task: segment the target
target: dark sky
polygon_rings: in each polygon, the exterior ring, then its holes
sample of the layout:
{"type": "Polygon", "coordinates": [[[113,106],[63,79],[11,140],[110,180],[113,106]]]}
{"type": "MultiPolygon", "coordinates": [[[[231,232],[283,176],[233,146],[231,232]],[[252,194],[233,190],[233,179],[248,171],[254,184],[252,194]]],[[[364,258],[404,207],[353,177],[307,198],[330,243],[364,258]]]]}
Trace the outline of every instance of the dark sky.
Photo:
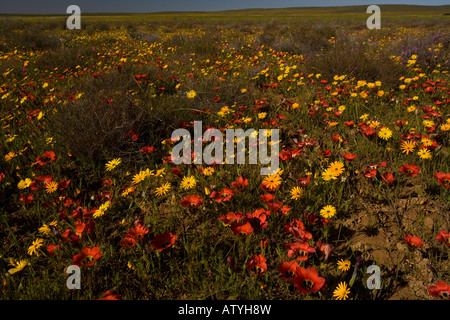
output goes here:
{"type": "Polygon", "coordinates": [[[342,1],[322,0],[309,1],[305,0],[222,0],[160,0],[158,1],[152,0],[46,0],[0,0],[0,14],[5,13],[34,14],[66,14],[66,8],[70,5],[74,4],[79,6],[82,12],[111,12],[142,13],[164,11],[214,11],[234,9],[255,8],[269,8],[325,6],[363,5],[400,4],[435,5],[446,5],[450,4],[450,0],[399,0],[389,1],[389,0],[378,2],[371,0],[366,1],[362,0],[346,0],[342,1]]]}

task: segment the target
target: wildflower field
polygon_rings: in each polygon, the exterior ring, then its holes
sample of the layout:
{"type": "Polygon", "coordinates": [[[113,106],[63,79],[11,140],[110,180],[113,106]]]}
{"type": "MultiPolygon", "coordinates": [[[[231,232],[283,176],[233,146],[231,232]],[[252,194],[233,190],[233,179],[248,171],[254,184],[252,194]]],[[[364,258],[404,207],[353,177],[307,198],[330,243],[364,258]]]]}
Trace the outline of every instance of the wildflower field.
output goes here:
{"type": "Polygon", "coordinates": [[[427,300],[450,299],[449,231],[450,189],[450,15],[418,9],[420,16],[393,12],[379,30],[367,30],[365,8],[359,13],[341,13],[337,16],[312,14],[299,20],[285,12],[267,10],[256,17],[204,14],[159,15],[87,17],[82,19],[82,30],[66,30],[66,17],[0,17],[0,49],[0,243],[0,299],[108,299],[141,300],[215,299],[276,300],[390,299],[427,300]],[[273,175],[261,176],[261,165],[245,164],[173,164],[171,132],[182,127],[192,132],[194,121],[202,121],[203,129],[279,129],[279,168],[273,175]],[[81,267],[81,289],[68,289],[68,268],[73,265],[81,267]],[[380,267],[379,288],[370,287],[371,265],[380,267]]]}

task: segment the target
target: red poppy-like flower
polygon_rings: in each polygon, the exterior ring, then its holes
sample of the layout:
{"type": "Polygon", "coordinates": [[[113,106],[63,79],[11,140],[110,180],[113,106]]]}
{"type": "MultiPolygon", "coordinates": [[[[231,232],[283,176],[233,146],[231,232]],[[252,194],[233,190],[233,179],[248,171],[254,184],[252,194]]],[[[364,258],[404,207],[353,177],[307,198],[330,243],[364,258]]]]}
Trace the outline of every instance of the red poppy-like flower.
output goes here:
{"type": "Polygon", "coordinates": [[[210,194],[210,198],[214,199],[217,203],[228,201],[232,198],[231,197],[237,193],[235,190],[228,188],[224,188],[224,189],[218,192],[214,191],[210,194]]]}
{"type": "Polygon", "coordinates": [[[188,208],[196,208],[201,205],[202,201],[203,203],[203,198],[202,198],[198,195],[190,195],[188,196],[184,196],[182,200],[178,201],[183,207],[188,208]]]}
{"type": "Polygon", "coordinates": [[[435,172],[434,175],[434,176],[440,184],[446,188],[450,188],[450,173],[435,172]]]}
{"type": "Polygon", "coordinates": [[[0,183],[2,181],[5,176],[5,174],[4,173],[0,173],[0,183]]]}
{"type": "Polygon", "coordinates": [[[92,266],[95,262],[97,260],[102,256],[102,254],[99,247],[94,247],[90,248],[86,247],[81,250],[81,253],[78,254],[73,257],[73,264],[79,266],[83,266],[85,267],[92,266]]]}
{"type": "Polygon", "coordinates": [[[241,175],[240,178],[239,176],[235,182],[231,182],[231,185],[235,188],[240,191],[243,191],[248,185],[248,179],[244,179],[241,175]]]}
{"type": "Polygon", "coordinates": [[[117,294],[114,294],[110,291],[108,291],[104,293],[101,298],[97,299],[98,300],[121,300],[121,295],[117,294]]]}
{"type": "Polygon", "coordinates": [[[149,154],[156,151],[156,148],[152,146],[146,146],[142,147],[140,151],[141,151],[141,153],[145,154],[149,154]]]}
{"type": "Polygon", "coordinates": [[[291,208],[288,206],[284,206],[279,210],[281,211],[281,215],[286,216],[290,214],[291,208]]]}
{"type": "Polygon", "coordinates": [[[293,280],[293,282],[298,291],[303,294],[308,294],[311,292],[316,293],[325,283],[325,278],[319,277],[318,272],[314,267],[310,267],[306,269],[303,267],[298,267],[296,270],[296,275],[293,280]]]}
{"type": "Polygon", "coordinates": [[[343,155],[343,158],[348,162],[350,162],[356,158],[358,156],[355,154],[347,153],[343,155]]]}
{"type": "Polygon", "coordinates": [[[326,158],[330,157],[331,155],[331,151],[328,149],[324,149],[326,150],[320,151],[321,156],[325,157],[326,158]]]}
{"type": "Polygon", "coordinates": [[[264,194],[260,196],[261,200],[265,203],[270,203],[274,201],[275,200],[275,196],[269,193],[265,194],[264,194]]]}
{"type": "Polygon", "coordinates": [[[308,253],[313,253],[317,251],[306,242],[297,242],[295,243],[290,243],[286,244],[285,248],[288,249],[288,257],[291,257],[295,255],[298,255],[296,259],[298,261],[306,261],[308,258],[308,253]]]}
{"type": "Polygon", "coordinates": [[[56,250],[60,250],[60,246],[58,245],[50,244],[49,246],[48,244],[47,251],[50,255],[50,256],[54,256],[56,254],[56,250]]]}
{"type": "Polygon", "coordinates": [[[126,236],[120,241],[120,245],[125,248],[128,249],[129,249],[135,246],[136,242],[136,240],[132,237],[126,236]]]}
{"type": "Polygon", "coordinates": [[[267,216],[271,215],[269,210],[261,209],[257,209],[250,213],[247,213],[246,217],[246,221],[249,222],[254,230],[262,229],[268,227],[267,216]]]}
{"type": "Polygon", "coordinates": [[[127,237],[130,237],[135,239],[138,240],[142,239],[149,231],[148,229],[141,224],[139,223],[135,223],[134,226],[127,231],[127,237]]]}
{"type": "Polygon", "coordinates": [[[377,174],[376,165],[375,168],[372,166],[368,166],[365,170],[363,174],[364,174],[364,176],[368,178],[372,178],[376,176],[377,174]]]}
{"type": "Polygon", "coordinates": [[[412,176],[417,177],[420,170],[420,168],[414,165],[406,164],[404,164],[398,169],[402,172],[410,176],[412,176]]]}
{"type": "Polygon", "coordinates": [[[430,286],[427,288],[431,296],[438,297],[445,300],[450,300],[450,285],[443,281],[438,281],[435,286],[430,286]]]}
{"type": "Polygon", "coordinates": [[[280,210],[283,206],[283,202],[269,202],[271,203],[267,203],[267,205],[271,211],[275,211],[280,210]]]}
{"type": "Polygon", "coordinates": [[[420,246],[424,243],[420,238],[416,236],[411,236],[413,235],[409,234],[403,238],[406,242],[408,246],[411,251],[415,250],[416,248],[420,246]]]}
{"type": "Polygon", "coordinates": [[[65,244],[63,243],[74,242],[78,242],[80,241],[80,237],[74,233],[69,229],[65,229],[67,230],[61,234],[66,240],[61,243],[65,244]]]}
{"type": "Polygon", "coordinates": [[[252,233],[254,230],[249,222],[244,222],[242,223],[234,223],[231,225],[231,229],[233,232],[235,236],[241,237],[245,237],[252,233]]]}
{"type": "Polygon", "coordinates": [[[23,204],[27,204],[31,203],[34,199],[33,195],[31,194],[27,196],[26,196],[22,194],[21,195],[19,199],[19,201],[23,203],[23,204]]]}
{"type": "Polygon", "coordinates": [[[125,133],[125,137],[127,137],[131,139],[133,141],[134,141],[138,140],[139,136],[139,134],[135,133],[134,130],[130,129],[132,130],[129,130],[129,131],[125,133]]]}
{"type": "Polygon", "coordinates": [[[36,159],[36,161],[35,166],[39,168],[40,167],[42,166],[50,163],[57,160],[57,157],[56,157],[54,152],[52,151],[47,151],[43,152],[42,156],[38,156],[36,159]]]}
{"type": "Polygon", "coordinates": [[[248,269],[249,270],[254,273],[257,274],[261,274],[265,272],[266,272],[267,268],[266,259],[262,254],[258,255],[254,255],[249,261],[246,265],[248,269]]]}
{"type": "Polygon", "coordinates": [[[296,269],[299,267],[297,261],[295,260],[291,260],[293,261],[284,261],[277,269],[281,274],[282,278],[287,281],[291,280],[295,277],[296,273],[296,269]]]}
{"type": "Polygon", "coordinates": [[[382,175],[382,179],[385,184],[390,184],[394,182],[395,180],[395,179],[392,173],[388,172],[384,172],[382,175]]]}
{"type": "Polygon", "coordinates": [[[292,153],[290,149],[282,149],[280,153],[279,154],[280,159],[284,161],[292,159],[292,153]]]}
{"type": "Polygon", "coordinates": [[[86,224],[79,221],[75,221],[75,231],[77,235],[81,237],[84,232],[86,225],[86,224]]]}
{"type": "Polygon", "coordinates": [[[157,234],[154,239],[151,243],[152,248],[161,252],[174,244],[177,238],[177,235],[170,232],[167,232],[163,234],[157,234]]]}
{"type": "Polygon", "coordinates": [[[239,211],[235,213],[233,212],[228,212],[226,216],[225,215],[218,218],[223,224],[225,226],[230,226],[235,223],[237,223],[242,220],[244,216],[243,216],[242,212],[239,212],[239,211]]]}
{"type": "Polygon", "coordinates": [[[450,232],[447,232],[443,230],[440,230],[438,235],[434,238],[442,242],[448,247],[450,247],[450,232]]]}
{"type": "Polygon", "coordinates": [[[303,222],[295,218],[294,218],[292,223],[286,224],[284,227],[285,231],[293,234],[295,239],[299,241],[303,242],[307,240],[312,239],[312,235],[310,232],[306,231],[303,222]]]}
{"type": "Polygon", "coordinates": [[[300,178],[296,180],[297,187],[298,186],[305,187],[309,184],[311,180],[311,176],[307,176],[306,178],[300,178]]]}

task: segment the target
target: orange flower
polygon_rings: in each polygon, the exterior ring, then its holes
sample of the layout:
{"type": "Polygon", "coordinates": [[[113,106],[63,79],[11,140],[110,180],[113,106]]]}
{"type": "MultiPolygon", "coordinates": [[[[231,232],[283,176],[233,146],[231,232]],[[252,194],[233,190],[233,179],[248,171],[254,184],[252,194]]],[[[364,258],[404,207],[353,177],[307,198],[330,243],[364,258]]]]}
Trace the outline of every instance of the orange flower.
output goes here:
{"type": "Polygon", "coordinates": [[[450,173],[447,173],[445,174],[441,172],[436,172],[435,171],[434,176],[440,184],[446,188],[450,188],[450,173]]]}
{"type": "Polygon", "coordinates": [[[296,275],[293,280],[295,286],[300,293],[304,294],[308,294],[311,292],[315,293],[316,292],[325,285],[325,278],[319,277],[318,272],[314,267],[310,267],[306,269],[303,267],[298,267],[296,270],[296,275]]]}
{"type": "Polygon", "coordinates": [[[249,270],[256,274],[261,274],[265,272],[266,272],[267,268],[266,259],[263,255],[259,254],[261,255],[254,255],[249,261],[246,265],[249,270]]]}
{"type": "Polygon", "coordinates": [[[299,267],[297,261],[295,260],[293,260],[288,262],[286,261],[282,262],[282,263],[277,269],[281,274],[283,279],[287,281],[292,280],[295,276],[297,267],[299,267]]]}
{"type": "Polygon", "coordinates": [[[104,293],[101,298],[97,299],[98,300],[121,300],[121,295],[117,294],[114,294],[110,291],[108,291],[104,293]]]}
{"type": "Polygon", "coordinates": [[[450,300],[450,287],[447,283],[443,281],[438,281],[435,286],[430,286],[427,288],[431,296],[438,297],[445,300],[450,300]]]}
{"type": "Polygon", "coordinates": [[[450,247],[450,232],[447,232],[443,230],[440,230],[439,234],[435,237],[435,239],[440,241],[444,243],[447,247],[450,247]]]}
{"type": "Polygon", "coordinates": [[[420,168],[414,165],[406,164],[404,164],[398,169],[402,172],[410,176],[412,176],[417,177],[420,170],[420,168]]]}
{"type": "Polygon", "coordinates": [[[241,237],[245,237],[252,233],[254,231],[250,223],[248,222],[244,222],[246,223],[233,223],[231,227],[231,229],[236,236],[241,237]]]}
{"type": "Polygon", "coordinates": [[[81,250],[81,253],[78,254],[73,257],[73,264],[79,266],[83,266],[85,267],[92,266],[95,262],[97,260],[102,256],[102,254],[99,247],[94,247],[90,248],[86,247],[81,250]]]}
{"type": "Polygon", "coordinates": [[[240,191],[243,191],[248,185],[248,179],[244,179],[241,175],[240,178],[239,176],[235,182],[231,182],[231,185],[235,188],[240,191]]]}
{"type": "Polygon", "coordinates": [[[294,255],[298,254],[298,256],[295,260],[302,261],[306,261],[308,258],[308,253],[313,253],[317,251],[306,242],[297,242],[295,243],[289,243],[285,245],[286,249],[290,249],[288,251],[288,257],[292,257],[294,255]]]}
{"type": "Polygon", "coordinates": [[[408,246],[411,251],[415,250],[416,248],[420,246],[424,243],[420,238],[416,236],[411,236],[413,235],[409,234],[408,235],[404,237],[404,239],[406,242],[408,246]]]}
{"type": "Polygon", "coordinates": [[[198,195],[190,195],[188,196],[184,196],[182,200],[178,201],[183,207],[188,208],[196,208],[201,205],[202,201],[203,203],[203,198],[202,198],[198,195]]]}
{"type": "Polygon", "coordinates": [[[237,193],[235,190],[228,188],[224,188],[223,190],[218,192],[214,191],[210,194],[210,198],[214,199],[217,203],[219,203],[223,201],[227,201],[231,199],[231,197],[237,193]]]}

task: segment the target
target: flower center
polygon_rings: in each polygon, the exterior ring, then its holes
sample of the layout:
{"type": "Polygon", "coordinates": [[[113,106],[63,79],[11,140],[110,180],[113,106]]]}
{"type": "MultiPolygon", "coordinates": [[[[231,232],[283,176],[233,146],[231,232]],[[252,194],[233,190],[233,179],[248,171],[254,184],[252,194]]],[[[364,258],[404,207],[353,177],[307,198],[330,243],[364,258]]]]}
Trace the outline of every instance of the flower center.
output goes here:
{"type": "Polygon", "coordinates": [[[314,285],[314,284],[311,280],[307,279],[306,279],[302,281],[302,286],[305,288],[311,289],[314,285]]]}
{"type": "Polygon", "coordinates": [[[285,277],[288,278],[292,278],[296,275],[295,274],[293,271],[289,270],[287,270],[284,274],[285,277]]]}

